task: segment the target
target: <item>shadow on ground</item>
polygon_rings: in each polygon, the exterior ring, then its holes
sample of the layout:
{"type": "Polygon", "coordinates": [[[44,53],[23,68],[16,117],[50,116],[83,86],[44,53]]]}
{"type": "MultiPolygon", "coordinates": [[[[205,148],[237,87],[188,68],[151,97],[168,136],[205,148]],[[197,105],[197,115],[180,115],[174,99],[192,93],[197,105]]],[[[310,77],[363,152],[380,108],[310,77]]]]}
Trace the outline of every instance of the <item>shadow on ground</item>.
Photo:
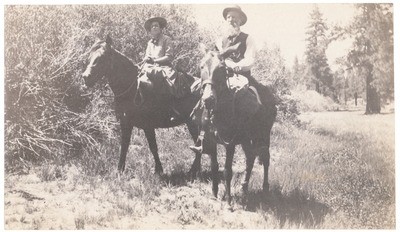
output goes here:
{"type": "MultiPolygon", "coordinates": [[[[161,180],[168,184],[175,186],[187,186],[187,183],[196,180],[198,180],[202,182],[208,182],[212,181],[212,175],[211,171],[206,171],[198,173],[195,175],[192,174],[194,173],[181,171],[179,172],[175,172],[168,174],[164,174],[161,176],[161,180]]],[[[218,174],[219,180],[222,181],[223,179],[223,172],[219,170],[218,174]]]]}
{"type": "Polygon", "coordinates": [[[282,227],[286,224],[290,225],[294,224],[301,225],[306,228],[317,228],[323,222],[325,217],[331,210],[325,204],[321,203],[309,196],[308,196],[297,188],[288,195],[283,195],[279,186],[273,186],[267,194],[262,191],[254,192],[249,192],[245,200],[242,195],[241,199],[237,199],[243,206],[246,210],[254,212],[257,211],[264,211],[273,212],[280,222],[280,226],[282,227]]]}
{"type": "MultiPolygon", "coordinates": [[[[242,195],[233,197],[238,204],[242,205],[245,210],[253,212],[257,212],[262,211],[267,212],[271,212],[278,218],[281,227],[294,224],[307,228],[317,228],[323,222],[326,215],[331,211],[328,206],[320,202],[298,189],[293,190],[290,194],[282,194],[282,189],[278,186],[272,186],[267,194],[262,191],[253,192],[249,192],[246,197],[242,195]]],[[[188,182],[194,181],[193,175],[187,172],[178,172],[174,173],[162,175],[161,180],[174,186],[187,186],[188,182]]],[[[196,179],[204,182],[208,182],[212,180],[212,174],[210,170],[206,172],[201,172],[196,179]]],[[[223,172],[221,171],[218,173],[220,181],[223,181],[223,172]]]]}

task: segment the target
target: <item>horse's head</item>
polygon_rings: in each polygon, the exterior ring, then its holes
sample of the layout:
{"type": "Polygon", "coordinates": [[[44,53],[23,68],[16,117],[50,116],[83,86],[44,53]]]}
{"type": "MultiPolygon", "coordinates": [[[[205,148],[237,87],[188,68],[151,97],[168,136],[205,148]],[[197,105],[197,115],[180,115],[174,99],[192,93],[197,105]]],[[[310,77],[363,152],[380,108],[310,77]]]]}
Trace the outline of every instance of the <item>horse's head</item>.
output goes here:
{"type": "Polygon", "coordinates": [[[107,39],[104,41],[99,40],[94,44],[90,50],[88,60],[87,62],[88,64],[85,71],[83,72],[82,76],[84,80],[87,87],[93,87],[96,82],[100,79],[105,76],[110,69],[111,62],[110,61],[112,50],[111,46],[112,42],[111,38],[107,35],[107,39]]]}
{"type": "Polygon", "coordinates": [[[227,77],[226,66],[222,57],[219,52],[215,51],[207,51],[204,57],[201,62],[201,75],[203,92],[202,96],[202,100],[206,108],[206,109],[210,110],[214,108],[216,104],[218,92],[225,88],[226,88],[226,79],[227,77]]]}

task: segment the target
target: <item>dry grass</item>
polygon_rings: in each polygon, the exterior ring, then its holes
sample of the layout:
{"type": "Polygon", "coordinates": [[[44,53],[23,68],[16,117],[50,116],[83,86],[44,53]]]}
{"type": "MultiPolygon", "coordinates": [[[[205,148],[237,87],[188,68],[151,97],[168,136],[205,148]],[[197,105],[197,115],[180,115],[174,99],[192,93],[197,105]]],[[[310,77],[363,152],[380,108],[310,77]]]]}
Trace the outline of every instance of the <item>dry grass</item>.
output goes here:
{"type": "MultiPolygon", "coordinates": [[[[270,180],[271,188],[268,195],[262,194],[262,165],[255,165],[249,188],[251,193],[244,197],[239,187],[245,170],[243,151],[238,147],[233,168],[234,174],[232,184],[233,204],[229,205],[221,200],[224,187],[220,184],[219,199],[213,199],[211,191],[209,158],[205,155],[202,162],[203,173],[200,179],[191,181],[187,174],[194,157],[187,147],[191,142],[187,131],[182,127],[158,131],[160,157],[166,174],[160,178],[154,174],[154,162],[142,132],[135,132],[128,156],[126,172],[120,178],[115,171],[118,159],[117,146],[113,148],[100,147],[101,154],[95,158],[87,154],[84,162],[62,166],[47,164],[30,170],[28,175],[5,174],[5,229],[212,229],[394,229],[395,223],[394,178],[394,114],[366,116],[359,112],[333,112],[328,113],[316,113],[300,116],[303,123],[301,128],[289,125],[276,124],[273,129],[271,152],[270,180]]],[[[224,155],[220,155],[219,160],[221,172],[224,162],[224,155]]],[[[219,153],[223,154],[223,149],[219,146],[219,153]]]]}

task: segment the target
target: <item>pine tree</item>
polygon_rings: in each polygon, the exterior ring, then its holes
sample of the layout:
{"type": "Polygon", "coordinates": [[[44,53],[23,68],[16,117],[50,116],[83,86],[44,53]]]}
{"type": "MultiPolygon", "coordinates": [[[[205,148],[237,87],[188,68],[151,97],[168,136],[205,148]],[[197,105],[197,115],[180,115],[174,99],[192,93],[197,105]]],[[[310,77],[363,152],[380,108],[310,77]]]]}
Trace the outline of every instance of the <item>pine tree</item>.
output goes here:
{"type": "Polygon", "coordinates": [[[393,99],[394,87],[394,74],[393,51],[393,23],[392,4],[360,4],[356,6],[360,11],[353,24],[354,29],[357,33],[353,44],[353,48],[348,57],[349,61],[359,74],[364,78],[366,86],[366,114],[371,114],[380,113],[381,109],[381,100],[393,99]]]}
{"type": "Polygon", "coordinates": [[[313,87],[312,79],[307,64],[304,63],[299,61],[298,57],[296,56],[294,60],[294,63],[292,68],[291,77],[292,86],[294,87],[298,86],[296,87],[302,86],[307,88],[308,89],[312,89],[313,87]]]}
{"type": "Polygon", "coordinates": [[[314,8],[310,14],[311,21],[306,32],[307,36],[306,40],[307,44],[306,49],[306,60],[309,66],[311,73],[313,77],[313,81],[315,85],[315,90],[319,93],[326,95],[330,95],[333,89],[332,86],[333,76],[330,68],[327,62],[326,52],[329,41],[326,34],[328,29],[327,25],[317,5],[315,5],[314,8]]]}

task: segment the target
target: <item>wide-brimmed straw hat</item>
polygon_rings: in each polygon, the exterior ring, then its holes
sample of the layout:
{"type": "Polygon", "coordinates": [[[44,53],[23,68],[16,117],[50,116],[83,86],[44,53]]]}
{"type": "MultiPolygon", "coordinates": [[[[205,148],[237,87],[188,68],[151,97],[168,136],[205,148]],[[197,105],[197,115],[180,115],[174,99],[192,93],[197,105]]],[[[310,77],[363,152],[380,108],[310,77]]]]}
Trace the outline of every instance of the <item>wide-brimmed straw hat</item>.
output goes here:
{"type": "Polygon", "coordinates": [[[223,16],[225,20],[226,20],[226,19],[228,12],[233,11],[234,11],[238,12],[241,18],[241,24],[240,26],[244,25],[247,21],[247,17],[246,15],[241,9],[238,5],[235,5],[228,7],[223,10],[223,16]]]}
{"type": "Polygon", "coordinates": [[[158,22],[160,26],[161,29],[166,27],[167,23],[166,19],[162,17],[153,17],[149,19],[145,22],[144,26],[147,31],[150,31],[151,27],[151,24],[154,22],[158,22]]]}

